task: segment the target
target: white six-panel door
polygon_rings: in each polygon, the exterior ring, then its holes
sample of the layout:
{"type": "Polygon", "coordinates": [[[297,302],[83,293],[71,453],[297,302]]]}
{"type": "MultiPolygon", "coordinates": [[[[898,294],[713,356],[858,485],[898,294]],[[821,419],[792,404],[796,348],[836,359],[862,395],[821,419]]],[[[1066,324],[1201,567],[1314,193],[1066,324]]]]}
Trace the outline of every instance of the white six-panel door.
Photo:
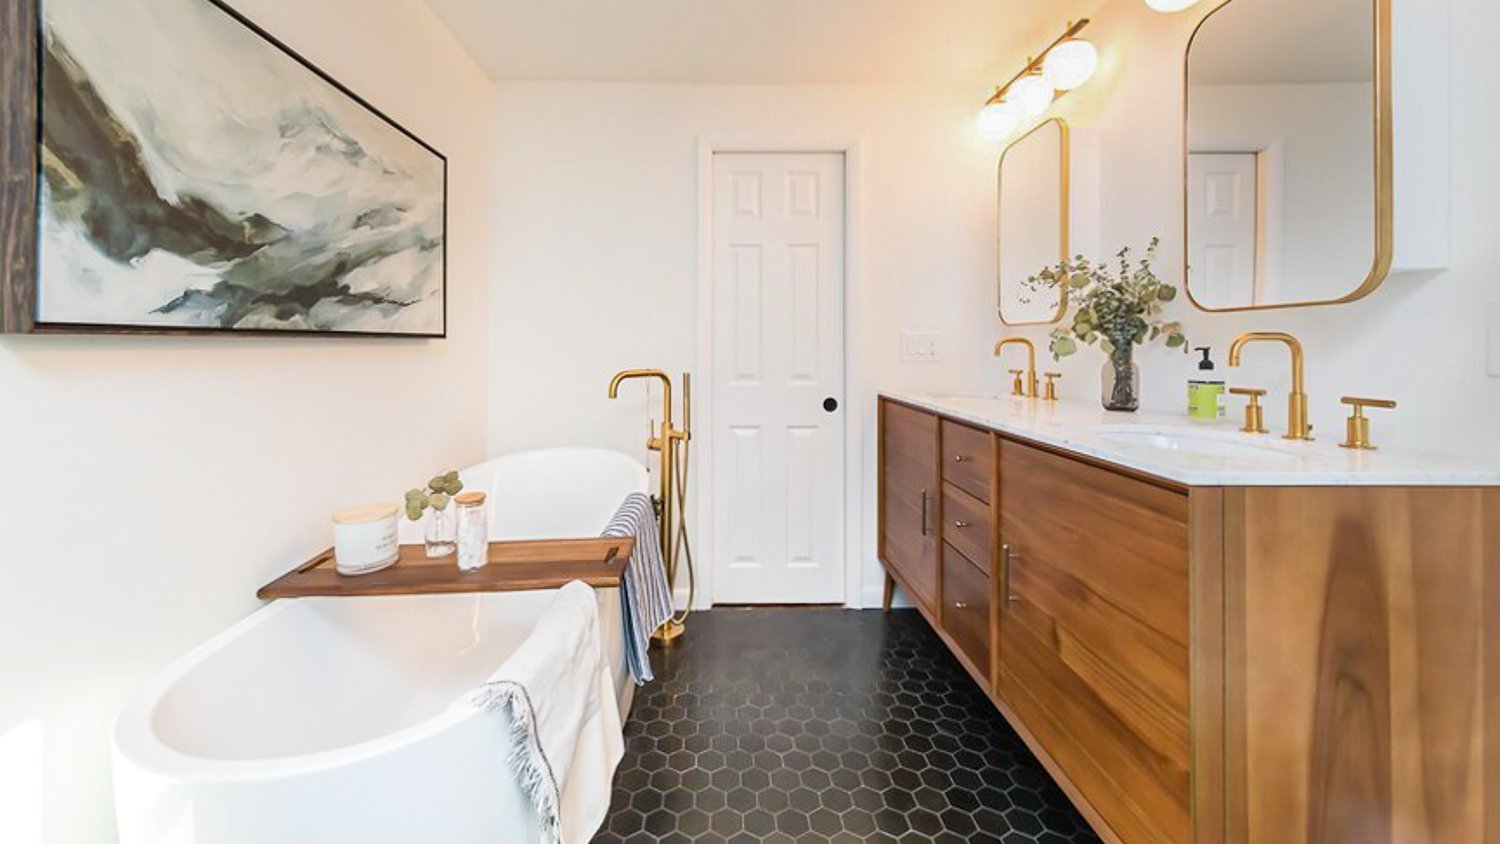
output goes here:
{"type": "Polygon", "coordinates": [[[752,154],[720,153],[713,156],[713,430],[712,435],[714,603],[724,604],[842,603],[844,599],[844,155],[803,153],[752,154]]]}

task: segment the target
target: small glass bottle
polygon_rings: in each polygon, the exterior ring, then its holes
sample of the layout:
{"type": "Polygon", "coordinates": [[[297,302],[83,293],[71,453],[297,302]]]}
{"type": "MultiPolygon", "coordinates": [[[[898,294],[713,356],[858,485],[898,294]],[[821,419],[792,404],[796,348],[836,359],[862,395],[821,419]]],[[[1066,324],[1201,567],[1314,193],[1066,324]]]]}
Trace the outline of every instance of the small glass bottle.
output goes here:
{"type": "Polygon", "coordinates": [[[462,571],[475,571],[488,563],[488,548],[489,542],[485,492],[464,492],[455,497],[457,524],[458,568],[462,571]]]}
{"type": "Polygon", "coordinates": [[[453,554],[456,548],[455,535],[455,511],[450,502],[450,506],[440,509],[433,507],[428,509],[425,526],[425,553],[428,558],[440,558],[453,554]]]}

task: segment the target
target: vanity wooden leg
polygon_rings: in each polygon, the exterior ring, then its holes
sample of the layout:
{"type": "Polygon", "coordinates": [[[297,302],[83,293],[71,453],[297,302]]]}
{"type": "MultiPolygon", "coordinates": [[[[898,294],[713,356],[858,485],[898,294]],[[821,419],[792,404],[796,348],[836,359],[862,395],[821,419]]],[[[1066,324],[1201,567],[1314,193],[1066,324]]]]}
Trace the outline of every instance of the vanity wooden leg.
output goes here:
{"type": "Polygon", "coordinates": [[[895,584],[894,579],[891,574],[887,572],[884,578],[884,588],[882,608],[884,613],[889,613],[891,609],[895,584]]]}

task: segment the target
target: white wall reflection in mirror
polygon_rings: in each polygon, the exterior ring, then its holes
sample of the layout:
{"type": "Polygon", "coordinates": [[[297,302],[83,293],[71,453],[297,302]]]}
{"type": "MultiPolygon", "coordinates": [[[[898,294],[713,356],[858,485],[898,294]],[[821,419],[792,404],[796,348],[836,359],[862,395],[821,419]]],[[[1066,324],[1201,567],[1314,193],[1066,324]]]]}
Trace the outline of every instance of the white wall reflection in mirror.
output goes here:
{"type": "Polygon", "coordinates": [[[1034,290],[1026,284],[1027,279],[1067,258],[1068,249],[1069,205],[1069,132],[1066,123],[1059,119],[1048,120],[1007,148],[1001,157],[999,167],[999,308],[1001,321],[1009,325],[1042,324],[1055,322],[1061,317],[1062,303],[1055,290],[1034,290]]]}

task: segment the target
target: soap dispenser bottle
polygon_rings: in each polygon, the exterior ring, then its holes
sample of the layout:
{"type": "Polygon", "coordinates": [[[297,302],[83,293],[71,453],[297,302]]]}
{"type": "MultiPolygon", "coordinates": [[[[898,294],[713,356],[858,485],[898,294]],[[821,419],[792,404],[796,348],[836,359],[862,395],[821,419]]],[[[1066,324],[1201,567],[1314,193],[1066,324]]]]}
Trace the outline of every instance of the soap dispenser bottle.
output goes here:
{"type": "Polygon", "coordinates": [[[1218,422],[1226,417],[1226,385],[1224,381],[1217,378],[1210,347],[1199,347],[1195,349],[1203,355],[1198,365],[1199,372],[1197,377],[1188,382],[1188,415],[1193,422],[1211,423],[1218,422]]]}

